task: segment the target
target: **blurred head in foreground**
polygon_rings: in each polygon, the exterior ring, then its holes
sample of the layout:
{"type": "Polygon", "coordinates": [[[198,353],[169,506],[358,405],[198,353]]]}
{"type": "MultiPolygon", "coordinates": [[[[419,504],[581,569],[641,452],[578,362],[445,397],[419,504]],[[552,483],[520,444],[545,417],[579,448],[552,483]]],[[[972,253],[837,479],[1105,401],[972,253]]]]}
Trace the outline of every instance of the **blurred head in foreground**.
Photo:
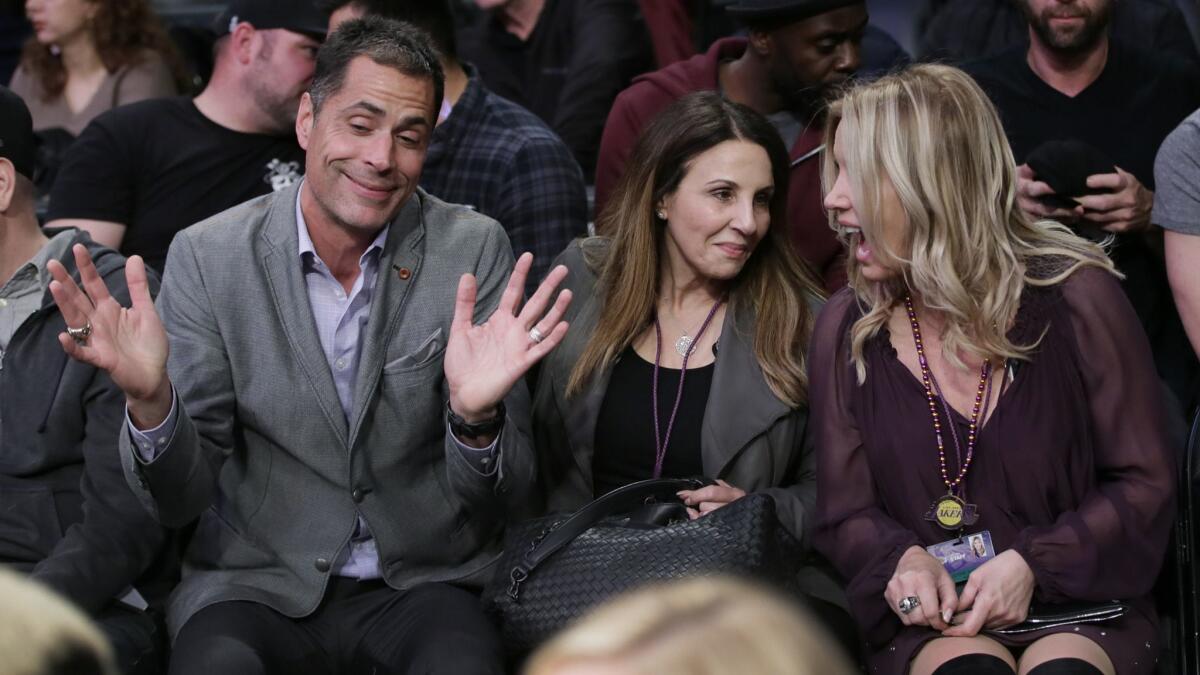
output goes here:
{"type": "Polygon", "coordinates": [[[8,570],[0,568],[0,647],[0,675],[117,675],[110,646],[86,616],[65,600],[39,584],[8,570]]]}
{"type": "Polygon", "coordinates": [[[752,585],[726,579],[698,578],[640,590],[618,598],[588,614],[533,654],[524,675],[850,675],[853,671],[834,640],[797,607],[752,585]]]}

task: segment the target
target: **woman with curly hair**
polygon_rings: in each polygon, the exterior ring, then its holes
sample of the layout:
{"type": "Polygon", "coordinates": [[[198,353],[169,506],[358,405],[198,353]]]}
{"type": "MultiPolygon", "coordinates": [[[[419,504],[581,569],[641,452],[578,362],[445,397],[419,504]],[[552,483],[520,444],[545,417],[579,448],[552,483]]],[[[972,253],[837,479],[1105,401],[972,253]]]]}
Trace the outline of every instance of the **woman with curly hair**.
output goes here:
{"type": "Polygon", "coordinates": [[[34,27],[34,34],[24,47],[21,62],[9,87],[24,99],[32,114],[35,130],[61,128],[77,136],[95,116],[114,107],[144,99],[176,95],[180,72],[177,56],[163,27],[146,0],[26,0],[26,13],[34,27]]]}

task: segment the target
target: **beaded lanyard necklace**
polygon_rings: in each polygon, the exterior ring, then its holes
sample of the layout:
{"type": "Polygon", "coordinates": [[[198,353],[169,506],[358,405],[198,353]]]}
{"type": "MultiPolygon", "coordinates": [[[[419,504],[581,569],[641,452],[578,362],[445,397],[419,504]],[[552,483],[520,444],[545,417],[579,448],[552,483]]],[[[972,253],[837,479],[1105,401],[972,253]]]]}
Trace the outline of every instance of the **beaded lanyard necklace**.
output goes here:
{"type": "Polygon", "coordinates": [[[662,344],[662,333],[660,323],[656,314],[655,319],[656,345],[652,391],[652,405],[655,436],[656,455],[652,478],[660,478],[667,448],[682,396],[688,360],[696,344],[698,344],[724,298],[719,298],[713,305],[692,342],[688,343],[684,352],[678,387],[674,404],[667,425],[665,436],[661,436],[658,403],[658,385],[662,344]]]}
{"type": "Polygon", "coordinates": [[[905,295],[905,304],[915,345],[922,376],[922,380],[933,423],[937,446],[941,478],[947,489],[947,494],[937,499],[925,515],[925,519],[933,521],[944,529],[957,530],[974,523],[979,518],[976,505],[967,503],[965,499],[965,479],[973,459],[979,428],[979,422],[986,407],[985,402],[990,403],[992,365],[990,360],[985,360],[980,370],[980,379],[970,417],[965,456],[962,451],[953,421],[949,419],[949,406],[939,388],[936,394],[934,388],[936,384],[926,358],[919,325],[910,295],[905,295]],[[945,447],[938,407],[938,399],[946,411],[951,430],[959,469],[957,475],[951,479],[947,467],[945,447]]]}

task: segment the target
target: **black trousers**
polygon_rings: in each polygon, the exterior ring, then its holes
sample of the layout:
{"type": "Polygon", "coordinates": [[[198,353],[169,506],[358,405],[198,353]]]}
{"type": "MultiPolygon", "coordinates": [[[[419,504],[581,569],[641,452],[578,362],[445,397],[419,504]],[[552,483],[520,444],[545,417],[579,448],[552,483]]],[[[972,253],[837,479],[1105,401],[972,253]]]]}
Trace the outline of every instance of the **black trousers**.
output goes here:
{"type": "Polygon", "coordinates": [[[171,675],[206,675],[213,673],[263,674],[272,673],[303,674],[352,673],[377,674],[503,674],[503,649],[497,632],[484,614],[477,595],[446,584],[425,584],[406,591],[395,591],[380,581],[363,582],[334,577],[321,604],[313,614],[299,619],[289,618],[259,603],[234,601],[218,603],[199,611],[182,627],[173,647],[170,664],[171,675]]]}

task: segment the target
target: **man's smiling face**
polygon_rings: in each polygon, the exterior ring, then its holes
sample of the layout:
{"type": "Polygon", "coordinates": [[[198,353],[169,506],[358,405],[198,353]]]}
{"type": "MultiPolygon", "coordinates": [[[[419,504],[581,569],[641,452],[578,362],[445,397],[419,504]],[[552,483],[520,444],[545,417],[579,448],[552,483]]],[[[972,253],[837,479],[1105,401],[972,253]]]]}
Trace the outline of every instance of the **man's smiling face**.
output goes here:
{"type": "Polygon", "coordinates": [[[319,110],[314,109],[312,98],[306,95],[301,104],[297,133],[300,144],[306,151],[306,184],[322,213],[339,228],[355,231],[376,231],[393,218],[417,187],[434,124],[434,83],[428,79],[408,76],[391,67],[381,65],[366,56],[359,56],[349,63],[341,88],[322,101],[319,110]]]}

